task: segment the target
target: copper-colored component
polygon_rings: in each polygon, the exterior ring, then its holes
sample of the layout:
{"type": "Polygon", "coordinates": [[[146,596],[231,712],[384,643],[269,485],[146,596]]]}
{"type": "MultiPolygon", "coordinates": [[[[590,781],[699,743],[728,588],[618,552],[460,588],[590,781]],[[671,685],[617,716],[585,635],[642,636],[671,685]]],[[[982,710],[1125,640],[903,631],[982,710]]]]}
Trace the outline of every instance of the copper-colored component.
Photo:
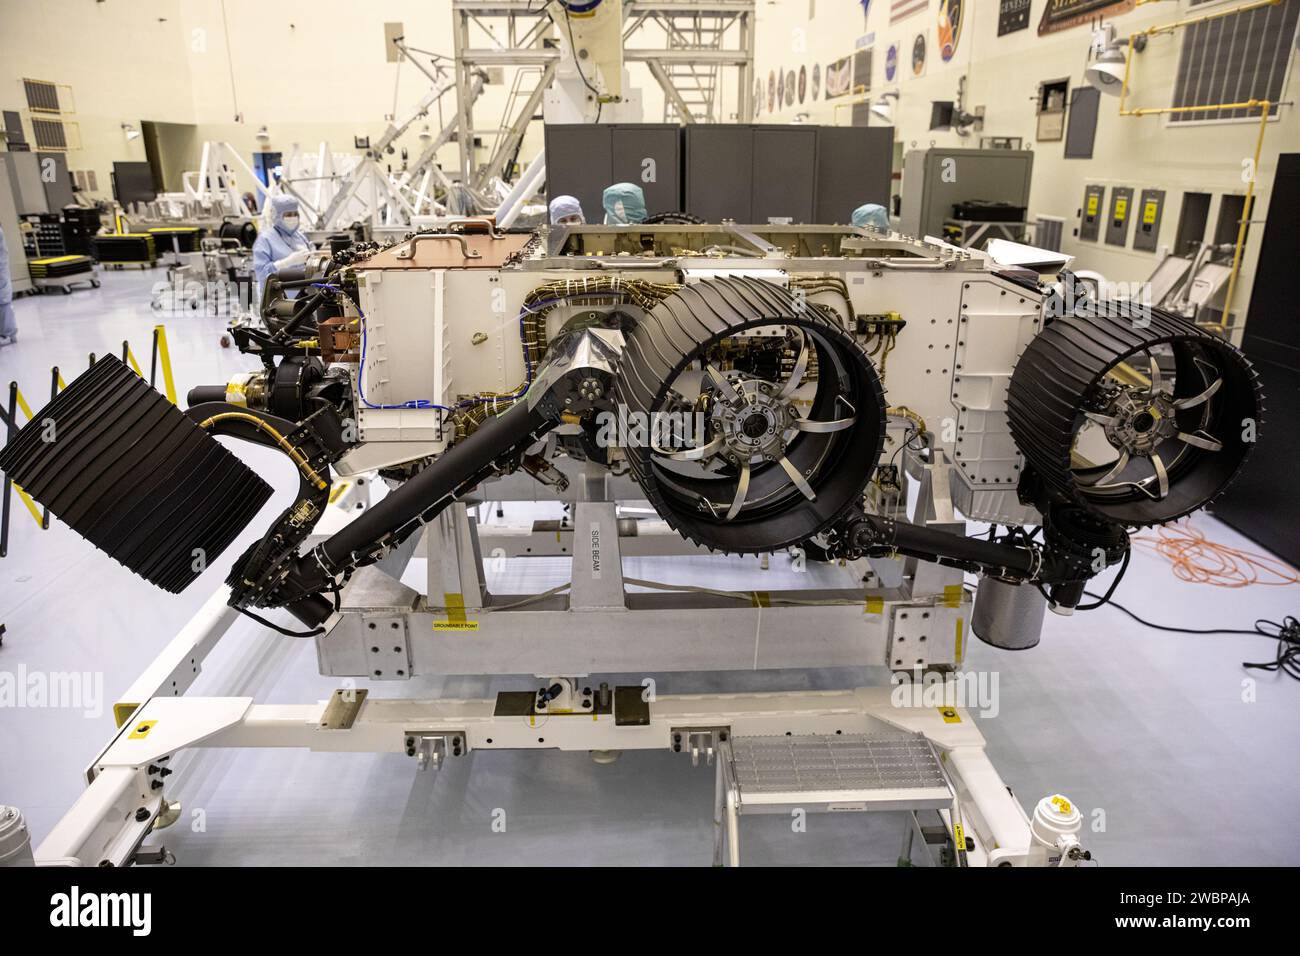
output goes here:
{"type": "Polygon", "coordinates": [[[358,363],[360,359],[361,338],[357,318],[340,316],[320,321],[318,328],[319,343],[322,360],[327,363],[340,362],[358,363]]]}

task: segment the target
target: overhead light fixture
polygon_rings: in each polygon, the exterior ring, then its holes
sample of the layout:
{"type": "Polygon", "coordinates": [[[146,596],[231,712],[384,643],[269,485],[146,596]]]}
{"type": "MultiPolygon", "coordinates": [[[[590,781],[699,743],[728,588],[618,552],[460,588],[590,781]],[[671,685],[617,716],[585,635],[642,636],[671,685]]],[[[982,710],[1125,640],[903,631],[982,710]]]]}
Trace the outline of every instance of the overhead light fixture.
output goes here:
{"type": "MultiPolygon", "coordinates": [[[[1108,95],[1117,96],[1122,92],[1127,65],[1126,49],[1129,45],[1128,41],[1117,39],[1113,25],[1108,24],[1093,31],[1089,54],[1089,64],[1085,72],[1085,80],[1091,86],[1108,95]]],[[[1131,47],[1137,52],[1144,50],[1146,45],[1146,35],[1139,35],[1131,47]]]]}
{"type": "Polygon", "coordinates": [[[270,135],[267,126],[263,125],[259,129],[255,135],[255,138],[260,142],[264,143],[270,141],[270,135]]]}
{"type": "Polygon", "coordinates": [[[432,134],[427,124],[422,127],[417,137],[422,141],[427,141],[432,139],[432,134]]]}
{"type": "Polygon", "coordinates": [[[140,137],[141,133],[139,129],[128,123],[123,122],[121,125],[122,130],[124,131],[125,137],[128,142],[140,137]]]}
{"type": "Polygon", "coordinates": [[[900,97],[899,91],[894,90],[883,92],[869,108],[870,113],[891,126],[894,122],[894,108],[900,97]]]}

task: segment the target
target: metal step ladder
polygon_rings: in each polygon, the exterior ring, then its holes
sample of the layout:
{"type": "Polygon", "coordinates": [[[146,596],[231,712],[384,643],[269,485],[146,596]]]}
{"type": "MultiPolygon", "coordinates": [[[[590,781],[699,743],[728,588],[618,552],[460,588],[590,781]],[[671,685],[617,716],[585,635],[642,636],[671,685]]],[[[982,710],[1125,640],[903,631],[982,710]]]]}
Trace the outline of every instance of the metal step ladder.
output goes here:
{"type": "MultiPolygon", "coordinates": [[[[719,81],[720,67],[716,64],[671,61],[663,67],[694,122],[723,121],[722,117],[714,117],[714,108],[719,81]]],[[[706,14],[692,17],[680,16],[663,19],[667,50],[723,50],[729,22],[728,18],[706,14]]],[[[667,97],[664,104],[664,122],[682,122],[688,118],[680,116],[678,107],[667,97]]]]}
{"type": "Polygon", "coordinates": [[[931,843],[916,817],[917,812],[931,810],[959,814],[954,789],[931,743],[923,734],[875,733],[790,736],[727,736],[719,742],[715,818],[714,865],[740,866],[739,818],[747,814],[787,814],[797,809],[807,812],[872,811],[908,811],[903,847],[911,847],[913,833],[920,832],[931,843]]]}

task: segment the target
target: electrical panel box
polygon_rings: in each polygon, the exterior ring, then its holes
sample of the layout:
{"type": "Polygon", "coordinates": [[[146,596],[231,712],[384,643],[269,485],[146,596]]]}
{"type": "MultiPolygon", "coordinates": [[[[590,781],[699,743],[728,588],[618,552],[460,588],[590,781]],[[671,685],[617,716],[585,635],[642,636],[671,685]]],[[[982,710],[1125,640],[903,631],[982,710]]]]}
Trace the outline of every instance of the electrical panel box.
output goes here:
{"type": "Polygon", "coordinates": [[[1133,242],[1133,250],[1156,252],[1165,199],[1164,190],[1144,189],[1140,196],[1137,215],[1137,222],[1133,242]]]}
{"type": "Polygon", "coordinates": [[[1101,217],[1105,198],[1105,187],[1098,185],[1087,185],[1085,191],[1078,234],[1081,240],[1095,241],[1099,238],[1101,217]]]}
{"type": "Polygon", "coordinates": [[[1022,208],[1028,208],[1033,159],[1033,151],[1023,150],[953,148],[935,148],[907,152],[904,164],[900,228],[903,233],[917,237],[941,236],[945,219],[952,217],[954,204],[971,201],[999,202],[1022,208]]]}
{"type": "Polygon", "coordinates": [[[1113,187],[1105,231],[1105,243],[1123,247],[1127,244],[1128,229],[1132,211],[1133,188],[1129,187],[1113,187]]]}

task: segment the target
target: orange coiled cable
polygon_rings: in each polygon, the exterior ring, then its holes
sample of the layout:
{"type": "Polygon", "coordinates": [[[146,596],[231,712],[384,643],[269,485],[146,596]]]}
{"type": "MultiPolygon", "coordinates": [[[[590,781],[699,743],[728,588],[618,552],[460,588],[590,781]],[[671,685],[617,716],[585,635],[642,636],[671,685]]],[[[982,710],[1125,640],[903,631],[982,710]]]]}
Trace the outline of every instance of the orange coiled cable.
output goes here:
{"type": "Polygon", "coordinates": [[[1234,548],[1211,540],[1187,519],[1154,528],[1154,532],[1135,536],[1131,539],[1133,543],[1149,549],[1169,560],[1176,577],[1185,581],[1229,588],[1239,588],[1253,585],[1280,586],[1300,584],[1300,572],[1280,559],[1267,554],[1234,548]]]}

